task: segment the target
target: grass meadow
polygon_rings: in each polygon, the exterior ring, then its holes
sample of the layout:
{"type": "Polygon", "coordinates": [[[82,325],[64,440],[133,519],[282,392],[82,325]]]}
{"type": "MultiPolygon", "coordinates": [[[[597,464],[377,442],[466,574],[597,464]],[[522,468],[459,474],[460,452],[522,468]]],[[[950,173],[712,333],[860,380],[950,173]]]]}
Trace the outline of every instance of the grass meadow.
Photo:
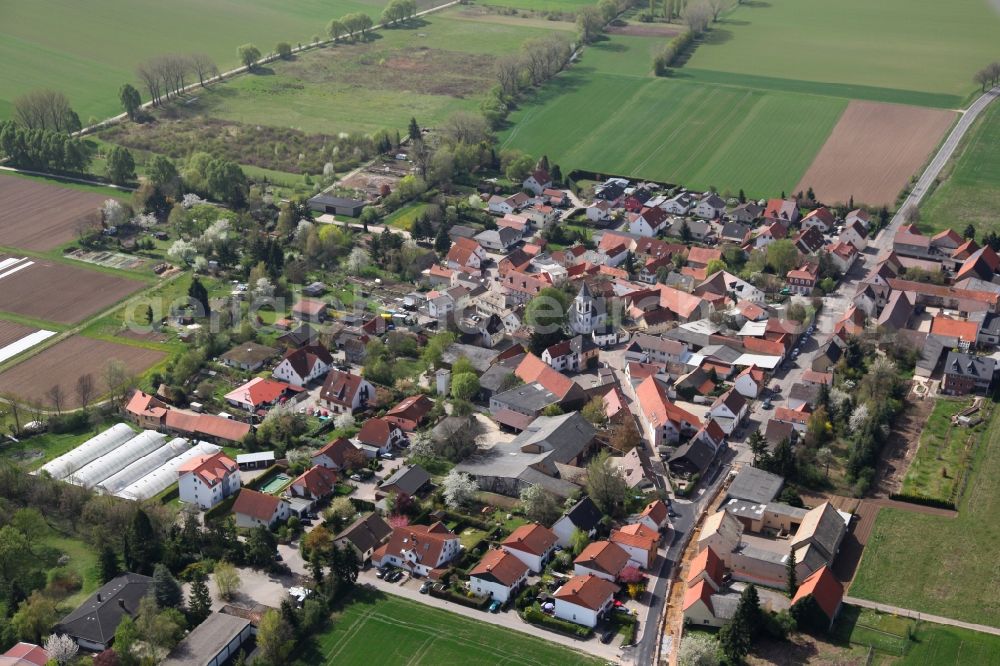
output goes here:
{"type": "MultiPolygon", "coordinates": [[[[4,2],[0,27],[0,59],[5,63],[0,75],[0,119],[11,116],[11,100],[34,88],[51,88],[65,92],[83,121],[119,114],[118,88],[125,82],[135,82],[134,65],[147,58],[168,53],[205,52],[214,58],[222,70],[238,66],[237,46],[253,42],[265,53],[272,51],[277,42],[307,43],[316,35],[323,36],[328,20],[352,12],[363,12],[378,20],[387,2],[382,0],[174,0],[168,3],[151,0],[44,0],[9,0],[4,2]]],[[[442,3],[433,0],[417,0],[422,9],[442,3]]]]}
{"type": "Polygon", "coordinates": [[[745,2],[727,15],[714,29],[708,42],[698,47],[687,65],[693,69],[773,77],[795,81],[811,81],[951,95],[956,109],[975,88],[971,75],[996,57],[997,32],[1000,28],[1000,15],[987,0],[955,0],[944,6],[931,0],[843,0],[833,3],[823,0],[771,0],[745,2]]]}
{"type": "Polygon", "coordinates": [[[334,615],[333,628],[317,636],[296,655],[298,666],[321,666],[339,663],[371,663],[445,666],[503,664],[534,666],[573,664],[583,666],[601,662],[588,656],[519,632],[490,625],[463,616],[478,613],[467,609],[461,610],[462,615],[431,607],[398,597],[392,597],[370,589],[360,588],[353,593],[343,611],[334,615]]]}
{"type": "Polygon", "coordinates": [[[921,225],[935,231],[953,228],[961,230],[970,222],[975,226],[980,237],[990,231],[1000,231],[1000,217],[996,214],[1000,207],[1000,125],[1000,104],[994,102],[984,112],[964,139],[958,153],[953,157],[947,176],[925,201],[921,208],[921,225]]]}
{"type": "Polygon", "coordinates": [[[939,399],[922,431],[918,449],[903,481],[902,490],[903,495],[924,497],[944,501],[954,501],[968,468],[968,457],[974,450],[969,444],[978,441],[984,428],[982,424],[971,429],[964,427],[951,425],[951,417],[970,405],[970,400],[947,400],[939,399]]]}
{"type": "Polygon", "coordinates": [[[716,186],[720,191],[744,189],[749,196],[764,196],[793,188],[827,138],[846,105],[848,100],[700,84],[683,81],[607,74],[590,69],[589,53],[579,67],[565,73],[511,117],[513,126],[501,139],[502,147],[517,148],[534,155],[546,154],[561,165],[564,172],[578,168],[676,183],[698,189],[716,186]]]}
{"type": "Polygon", "coordinates": [[[585,6],[595,4],[594,0],[484,0],[480,4],[492,6],[509,8],[537,12],[565,12],[563,13],[575,12],[585,6]]]}
{"type": "Polygon", "coordinates": [[[996,409],[971,461],[968,485],[959,502],[959,513],[956,519],[901,510],[883,508],[879,514],[850,591],[851,595],[914,610],[977,623],[1000,627],[1000,597],[996,596],[997,576],[996,555],[1000,550],[1000,524],[995,520],[1000,508],[1000,412],[996,409]]]}

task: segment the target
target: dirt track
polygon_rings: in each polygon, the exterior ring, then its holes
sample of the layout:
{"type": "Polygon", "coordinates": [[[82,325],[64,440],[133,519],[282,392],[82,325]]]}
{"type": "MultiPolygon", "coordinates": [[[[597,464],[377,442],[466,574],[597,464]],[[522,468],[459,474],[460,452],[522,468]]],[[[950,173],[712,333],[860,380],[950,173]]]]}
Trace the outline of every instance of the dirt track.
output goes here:
{"type": "MultiPolygon", "coordinates": [[[[72,324],[108,307],[144,286],[141,282],[70,265],[34,259],[32,265],[0,279],[0,310],[44,320],[67,324],[72,324]]],[[[0,254],[0,260],[7,258],[0,254]]]]}
{"type": "Polygon", "coordinates": [[[73,336],[16,365],[12,368],[0,374],[0,393],[11,393],[22,399],[34,402],[46,408],[51,408],[44,394],[54,385],[60,384],[66,397],[63,408],[80,407],[75,387],[80,376],[90,374],[94,380],[95,393],[99,395],[107,392],[102,373],[110,360],[115,359],[125,364],[132,373],[138,374],[164,358],[165,354],[161,352],[77,336],[73,336]]]}
{"type": "Polygon", "coordinates": [[[955,119],[952,111],[864,101],[851,101],[834,129],[795,189],[805,191],[812,186],[819,200],[829,204],[846,203],[853,196],[855,203],[874,205],[891,205],[912,176],[923,166],[955,119]]]}
{"type": "Polygon", "coordinates": [[[0,179],[0,221],[0,245],[38,251],[50,250],[75,239],[77,223],[88,215],[96,213],[108,196],[81,191],[19,177],[3,175],[0,179]]]}

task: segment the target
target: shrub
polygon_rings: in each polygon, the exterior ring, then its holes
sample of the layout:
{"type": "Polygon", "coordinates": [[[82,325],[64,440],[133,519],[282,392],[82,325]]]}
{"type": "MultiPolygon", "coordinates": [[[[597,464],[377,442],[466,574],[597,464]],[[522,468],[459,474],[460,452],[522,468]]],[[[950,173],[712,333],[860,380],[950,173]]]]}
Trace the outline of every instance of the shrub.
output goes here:
{"type": "Polygon", "coordinates": [[[670,74],[670,69],[678,59],[692,44],[694,40],[694,32],[688,30],[678,35],[664,45],[654,58],[654,71],[657,76],[666,76],[670,74]]]}
{"type": "Polygon", "coordinates": [[[551,630],[585,639],[589,637],[593,632],[591,628],[579,625],[557,618],[548,615],[543,612],[537,603],[524,609],[522,613],[522,619],[531,624],[551,630]]]}
{"type": "Polygon", "coordinates": [[[59,567],[50,571],[48,577],[48,588],[54,595],[61,596],[66,596],[81,589],[82,587],[82,580],[80,575],[77,571],[63,567],[59,567]]]}

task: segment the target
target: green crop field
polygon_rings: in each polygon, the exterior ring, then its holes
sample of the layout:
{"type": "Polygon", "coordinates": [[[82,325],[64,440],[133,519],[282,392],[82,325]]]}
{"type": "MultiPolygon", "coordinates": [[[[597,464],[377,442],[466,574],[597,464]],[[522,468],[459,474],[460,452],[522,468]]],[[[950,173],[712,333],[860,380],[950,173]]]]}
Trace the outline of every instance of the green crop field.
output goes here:
{"type": "Polygon", "coordinates": [[[444,666],[501,664],[532,666],[573,664],[583,666],[601,661],[514,630],[497,627],[462,616],[467,615],[474,617],[479,612],[461,608],[462,615],[434,608],[405,599],[362,588],[357,590],[344,611],[334,615],[333,628],[318,636],[297,655],[299,666],[319,666],[337,664],[399,664],[444,666]]]}
{"type": "Polygon", "coordinates": [[[1000,550],[1000,524],[995,519],[1000,509],[1000,410],[995,410],[971,462],[968,486],[961,498],[958,517],[949,518],[896,509],[881,509],[850,591],[851,595],[914,610],[977,623],[1000,627],[1000,598],[996,596],[997,554],[1000,550]]]}
{"type": "Polygon", "coordinates": [[[953,96],[955,108],[973,91],[972,74],[996,57],[997,34],[1000,29],[1000,15],[987,0],[954,0],[945,6],[931,0],[841,0],[769,0],[765,2],[746,2],[731,12],[713,29],[709,42],[698,47],[687,65],[692,68],[806,81],[814,81],[946,94],[953,96]]]}
{"type": "Polygon", "coordinates": [[[595,4],[594,0],[485,0],[480,4],[539,12],[576,12],[583,6],[595,4]]]}
{"type": "MultiPolygon", "coordinates": [[[[51,88],[65,92],[84,123],[91,117],[103,118],[121,112],[116,93],[124,82],[135,82],[134,66],[143,59],[163,54],[203,52],[212,56],[223,70],[238,66],[236,48],[243,43],[255,43],[264,53],[271,51],[277,42],[307,43],[316,35],[323,36],[328,20],[352,12],[364,12],[377,20],[388,0],[172,0],[166,3],[150,0],[4,0],[0,14],[0,59],[5,63],[0,74],[0,118],[10,117],[12,99],[34,88],[51,88]]],[[[421,9],[443,3],[434,0],[417,0],[421,9]]]]}
{"type": "Polygon", "coordinates": [[[548,154],[566,171],[579,168],[677,183],[700,190],[714,185],[722,191],[744,189],[752,196],[764,196],[794,187],[835,125],[848,100],[700,84],[675,80],[609,75],[591,70],[585,55],[583,65],[564,74],[511,117],[514,126],[500,139],[503,147],[520,149],[532,155],[548,154]]]}
{"type": "Polygon", "coordinates": [[[944,501],[953,501],[967,470],[968,457],[979,440],[985,425],[981,424],[971,429],[961,426],[951,426],[951,417],[971,405],[971,400],[948,400],[940,399],[936,404],[921,434],[918,449],[903,481],[902,490],[903,495],[923,497],[944,501]]]}
{"type": "Polygon", "coordinates": [[[990,231],[1000,231],[1000,217],[996,214],[1000,207],[1000,112],[1000,104],[994,102],[981,116],[964,139],[962,146],[953,158],[949,174],[921,207],[921,225],[936,231],[952,228],[962,231],[969,222],[975,226],[980,237],[990,231]]]}

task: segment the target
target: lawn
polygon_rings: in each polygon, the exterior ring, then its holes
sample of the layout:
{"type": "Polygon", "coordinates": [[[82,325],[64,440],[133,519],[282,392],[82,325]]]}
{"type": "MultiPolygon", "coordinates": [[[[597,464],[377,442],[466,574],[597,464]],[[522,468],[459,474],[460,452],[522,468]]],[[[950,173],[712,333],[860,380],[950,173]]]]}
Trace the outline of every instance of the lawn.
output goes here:
{"type": "Polygon", "coordinates": [[[576,12],[581,8],[588,5],[597,4],[592,0],[485,0],[480,4],[495,6],[538,12],[576,12]]]}
{"type": "Polygon", "coordinates": [[[600,664],[596,659],[522,633],[482,623],[462,615],[474,615],[478,612],[463,608],[460,615],[361,587],[355,592],[344,610],[334,616],[333,628],[316,637],[297,656],[299,666],[320,666],[338,663],[351,664],[371,663],[446,666],[500,664],[521,664],[525,666],[600,664]]]}
{"type": "MultiPolygon", "coordinates": [[[[790,191],[807,169],[846,106],[846,99],[718,86],[676,80],[614,75],[597,71],[585,54],[581,65],[561,75],[532,101],[512,115],[513,128],[505,132],[501,140],[503,147],[520,149],[532,155],[546,154],[566,172],[576,168],[682,184],[699,190],[714,186],[723,192],[744,189],[749,196],[768,196],[784,190],[790,191]]],[[[598,59],[597,67],[609,67],[609,56],[598,59]]]]}
{"type": "Polygon", "coordinates": [[[922,612],[1000,627],[1000,599],[996,594],[996,555],[1000,550],[1000,524],[996,520],[1000,506],[1000,411],[995,410],[983,437],[984,445],[977,448],[971,462],[968,485],[960,500],[958,518],[949,518],[893,509],[881,509],[850,591],[852,596],[879,601],[922,612]]]}
{"type": "Polygon", "coordinates": [[[1000,636],[991,635],[953,627],[916,621],[911,619],[846,605],[842,609],[833,630],[834,635],[838,642],[849,642],[858,645],[871,646],[876,650],[873,663],[921,666],[951,666],[957,664],[1000,664],[1000,636]]]}
{"type": "Polygon", "coordinates": [[[972,400],[951,400],[939,399],[934,408],[921,434],[919,447],[903,481],[902,495],[922,497],[943,501],[954,501],[968,467],[968,459],[985,426],[981,424],[971,429],[961,426],[952,426],[950,418],[970,405],[972,400]]]}
{"type": "MultiPolygon", "coordinates": [[[[65,92],[84,124],[92,117],[101,118],[120,113],[117,91],[124,82],[135,82],[134,67],[140,61],[163,54],[204,52],[214,58],[223,71],[238,65],[237,46],[253,42],[266,54],[282,39],[293,44],[310,42],[314,36],[324,36],[328,20],[352,12],[363,12],[378,20],[387,2],[383,0],[175,0],[166,4],[152,0],[92,0],[84,3],[77,0],[11,0],[3,3],[3,19],[0,23],[0,58],[6,64],[0,74],[0,119],[11,116],[13,98],[35,88],[51,88],[65,92]]],[[[436,0],[417,0],[421,9],[440,4],[436,0]]]]}
{"type": "Polygon", "coordinates": [[[949,175],[924,202],[921,208],[922,220],[921,225],[935,231],[954,228],[961,232],[967,224],[972,223],[981,237],[990,231],[1000,231],[1000,219],[995,212],[1000,209],[1000,150],[996,150],[1000,142],[1000,104],[993,102],[976,122],[951,162],[949,175]]]}
{"type": "Polygon", "coordinates": [[[798,81],[814,81],[953,95],[953,109],[973,91],[972,74],[996,57],[996,35],[1000,27],[1000,17],[987,0],[956,0],[948,4],[948,12],[942,12],[940,4],[929,0],[844,0],[834,3],[823,0],[772,0],[742,3],[714,28],[708,42],[698,47],[688,63],[691,68],[747,75],[758,75],[798,81]]]}
{"type": "MultiPolygon", "coordinates": [[[[21,465],[30,470],[37,469],[50,460],[64,454],[78,446],[96,434],[94,430],[87,428],[81,432],[56,434],[46,433],[22,439],[16,443],[11,442],[5,438],[0,446],[0,456],[21,465]]],[[[7,432],[9,426],[13,424],[13,419],[9,416],[0,419],[0,431],[7,432]]],[[[21,416],[21,425],[30,420],[30,416],[22,411],[21,416]]]]}
{"type": "Polygon", "coordinates": [[[411,231],[414,221],[421,215],[431,207],[431,204],[423,203],[416,203],[396,210],[382,221],[384,225],[407,231],[411,231]]]}

